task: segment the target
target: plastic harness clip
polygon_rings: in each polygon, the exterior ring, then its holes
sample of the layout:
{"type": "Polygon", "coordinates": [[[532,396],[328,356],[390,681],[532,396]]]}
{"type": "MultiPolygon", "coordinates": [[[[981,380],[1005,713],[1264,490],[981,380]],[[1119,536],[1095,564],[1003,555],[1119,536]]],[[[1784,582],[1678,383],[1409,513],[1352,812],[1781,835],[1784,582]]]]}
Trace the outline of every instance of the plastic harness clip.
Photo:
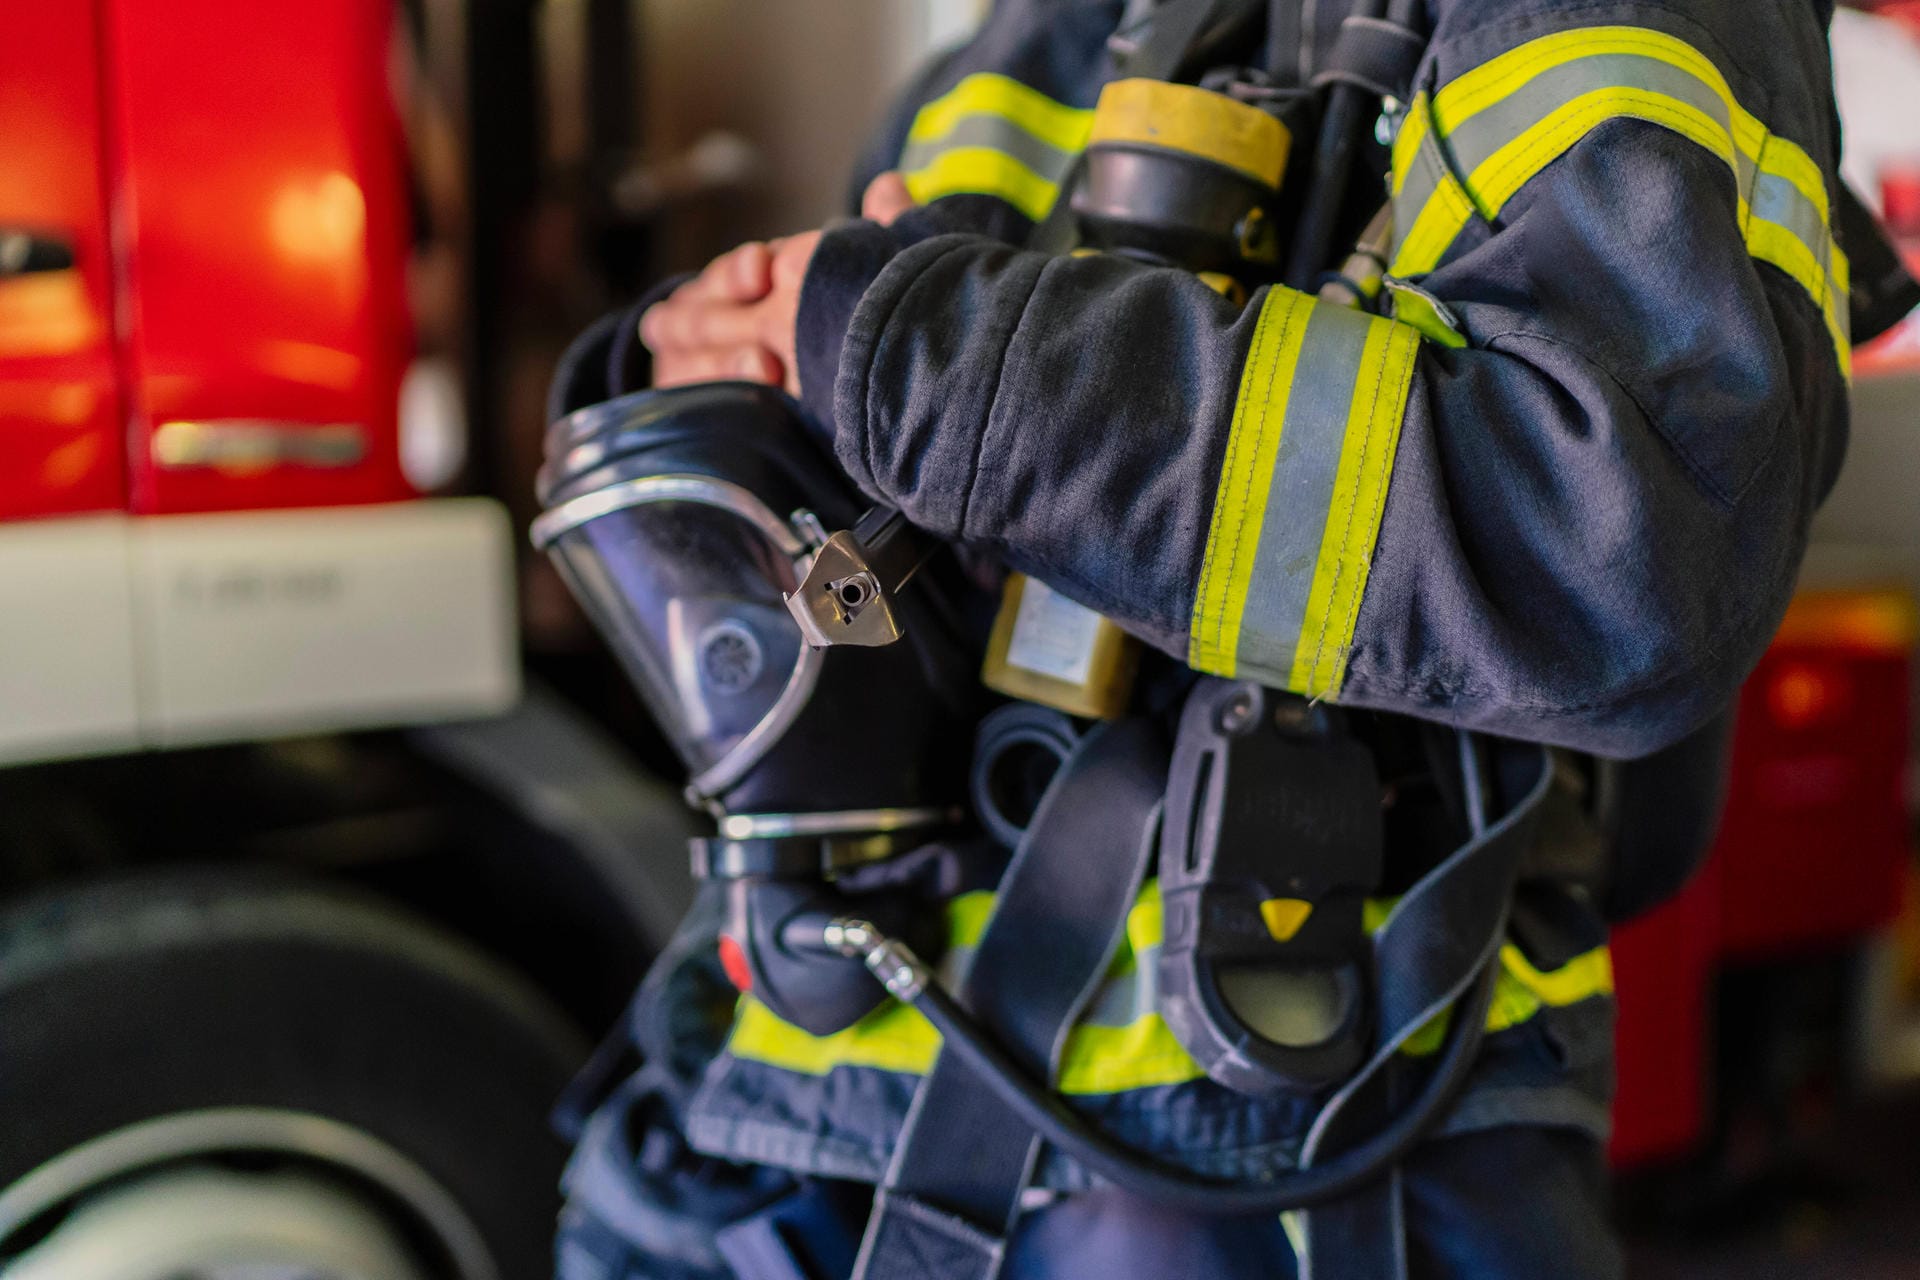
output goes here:
{"type": "Polygon", "coordinates": [[[1346,733],[1339,711],[1248,684],[1209,679],[1196,686],[1184,711],[1175,748],[1159,861],[1165,932],[1158,965],[1162,1014],[1188,1053],[1220,1084],[1254,1095],[1329,1085],[1351,1072],[1364,1058],[1368,1037],[1368,946],[1362,918],[1364,898],[1380,880],[1383,852],[1381,790],[1371,751],[1346,733]]]}

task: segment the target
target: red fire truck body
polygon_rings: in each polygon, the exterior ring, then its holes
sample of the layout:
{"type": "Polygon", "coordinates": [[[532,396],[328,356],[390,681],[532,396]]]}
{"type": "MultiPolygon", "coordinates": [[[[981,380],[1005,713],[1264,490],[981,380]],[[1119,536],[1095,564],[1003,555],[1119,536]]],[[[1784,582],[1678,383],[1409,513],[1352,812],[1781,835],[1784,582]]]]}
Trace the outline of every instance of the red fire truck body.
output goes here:
{"type": "Polygon", "coordinates": [[[417,500],[400,467],[400,392],[412,353],[405,284],[410,250],[406,150],[389,82],[393,8],[374,2],[302,6],[116,2],[29,6],[11,18],[0,61],[0,227],[21,261],[0,277],[0,598],[15,601],[0,632],[0,758],[22,759],[501,710],[518,688],[509,599],[509,530],[489,504],[417,500]]]}

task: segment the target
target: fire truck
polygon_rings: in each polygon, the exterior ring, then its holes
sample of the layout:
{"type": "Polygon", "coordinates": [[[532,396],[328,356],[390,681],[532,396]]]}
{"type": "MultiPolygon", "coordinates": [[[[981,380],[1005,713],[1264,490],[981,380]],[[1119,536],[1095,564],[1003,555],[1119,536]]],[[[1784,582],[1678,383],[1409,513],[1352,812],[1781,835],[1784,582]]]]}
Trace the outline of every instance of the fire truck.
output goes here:
{"type": "Polygon", "coordinates": [[[80,0],[9,6],[0,45],[0,1275],[78,1280],[287,1275],[495,1280],[547,1274],[562,1151],[548,1111],[686,902],[683,806],[561,701],[522,686],[514,574],[519,532],[489,498],[422,496],[421,457],[446,456],[453,427],[410,318],[418,218],[399,80],[403,31],[392,0],[286,5],[210,0],[80,0]]]}

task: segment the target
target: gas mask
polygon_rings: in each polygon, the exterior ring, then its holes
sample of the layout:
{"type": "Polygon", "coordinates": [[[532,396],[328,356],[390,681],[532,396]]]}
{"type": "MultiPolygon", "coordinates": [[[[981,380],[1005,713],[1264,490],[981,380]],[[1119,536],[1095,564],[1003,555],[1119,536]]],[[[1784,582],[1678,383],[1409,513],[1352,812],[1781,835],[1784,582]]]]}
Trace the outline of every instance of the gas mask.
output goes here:
{"type": "Polygon", "coordinates": [[[843,1025],[877,1002],[879,987],[855,968],[844,1000],[822,999],[823,977],[782,961],[781,922],[826,885],[935,837],[960,817],[978,686],[936,568],[896,603],[907,639],[881,648],[809,648],[785,602],[814,562],[830,528],[847,528],[860,513],[859,498],[803,430],[798,406],[778,390],[747,383],[719,383],[626,395],[570,413],[550,426],[538,487],[545,510],[531,530],[626,670],[688,771],[687,799],[715,817],[717,835],[694,843],[695,873],[728,884],[730,906],[722,952],[736,981],[791,1019],[817,1027],[843,1025]],[[805,1002],[780,999],[785,986],[808,993],[805,1002]]]}
{"type": "Polygon", "coordinates": [[[842,815],[848,830],[888,829],[945,814],[959,796],[951,780],[964,772],[965,711],[972,671],[938,615],[935,589],[918,590],[902,607],[920,609],[908,644],[860,651],[809,649],[785,604],[830,528],[858,516],[858,499],[798,426],[797,407],[779,391],[743,382],[626,395],[570,414],[551,426],[538,491],[547,511],[533,524],[533,542],[549,554],[624,666],[689,772],[688,797],[723,818],[782,815],[817,833],[842,815]]]}

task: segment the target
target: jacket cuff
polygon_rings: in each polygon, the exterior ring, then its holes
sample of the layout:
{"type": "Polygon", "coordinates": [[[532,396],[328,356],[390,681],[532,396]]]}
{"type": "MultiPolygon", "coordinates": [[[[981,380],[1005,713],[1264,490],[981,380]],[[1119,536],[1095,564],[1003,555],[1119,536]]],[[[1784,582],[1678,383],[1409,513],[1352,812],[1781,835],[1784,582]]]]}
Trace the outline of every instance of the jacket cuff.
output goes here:
{"type": "Polygon", "coordinates": [[[834,389],[847,333],[860,299],[897,252],[933,237],[965,229],[955,224],[953,211],[923,205],[904,212],[886,227],[867,220],[850,221],[827,231],[816,248],[803,281],[796,325],[796,351],[802,403],[831,436],[834,428],[834,389]]]}
{"type": "Polygon", "coordinates": [[[901,247],[888,228],[861,219],[830,230],[821,237],[803,279],[796,322],[796,352],[802,402],[814,422],[823,426],[832,445],[834,387],[848,330],[859,300],[901,247]]]}

